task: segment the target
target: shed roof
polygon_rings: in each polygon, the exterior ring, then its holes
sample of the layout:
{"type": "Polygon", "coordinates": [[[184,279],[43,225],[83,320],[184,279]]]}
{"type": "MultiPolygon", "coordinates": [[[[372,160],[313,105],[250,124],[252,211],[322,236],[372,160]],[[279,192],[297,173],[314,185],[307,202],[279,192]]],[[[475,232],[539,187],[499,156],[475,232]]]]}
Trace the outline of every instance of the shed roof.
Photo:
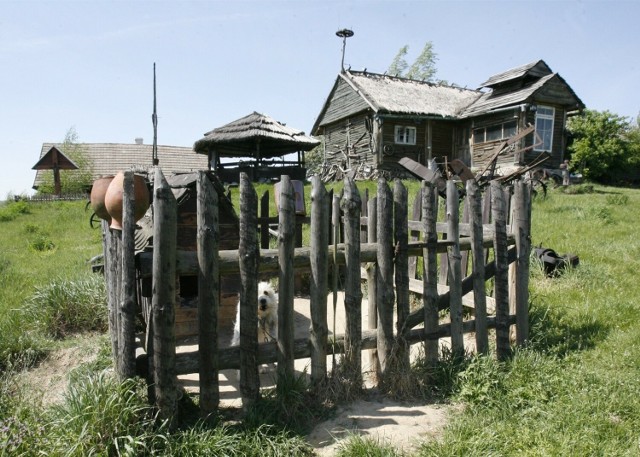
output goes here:
{"type": "Polygon", "coordinates": [[[553,72],[543,59],[520,66],[510,69],[492,76],[486,81],[479,86],[482,87],[494,87],[497,85],[508,82],[528,76],[538,78],[546,76],[553,72]]]}
{"type": "Polygon", "coordinates": [[[51,170],[53,169],[72,170],[78,169],[78,166],[70,159],[65,155],[56,146],[52,146],[39,160],[32,168],[34,170],[51,170]]]}
{"type": "Polygon", "coordinates": [[[292,128],[264,114],[254,112],[246,116],[205,133],[203,138],[195,142],[193,149],[200,154],[208,154],[209,149],[215,149],[219,157],[254,157],[259,149],[260,158],[279,157],[294,152],[310,150],[321,143],[318,139],[305,135],[303,131],[292,128]]]}
{"type": "Polygon", "coordinates": [[[561,76],[556,73],[551,73],[521,88],[510,91],[492,91],[485,93],[478,99],[460,113],[460,118],[464,118],[491,113],[493,110],[511,107],[516,107],[520,104],[527,103],[532,101],[545,91],[545,88],[553,84],[557,84],[559,90],[563,92],[563,100],[567,106],[572,106],[576,109],[584,108],[584,104],[561,76]]]}
{"type": "MultiPolygon", "coordinates": [[[[81,143],[77,145],[85,152],[87,158],[92,164],[93,179],[108,175],[112,175],[122,170],[148,171],[152,165],[152,144],[94,143],[81,143]]],[[[158,145],[158,152],[159,164],[165,173],[181,172],[199,170],[208,170],[207,157],[195,153],[190,147],[168,146],[158,145]]],[[[57,143],[43,143],[41,151],[41,158],[54,146],[61,149],[63,144],[57,143]]],[[[38,170],[34,179],[33,188],[37,189],[42,182],[44,176],[43,171],[38,170]]]]}

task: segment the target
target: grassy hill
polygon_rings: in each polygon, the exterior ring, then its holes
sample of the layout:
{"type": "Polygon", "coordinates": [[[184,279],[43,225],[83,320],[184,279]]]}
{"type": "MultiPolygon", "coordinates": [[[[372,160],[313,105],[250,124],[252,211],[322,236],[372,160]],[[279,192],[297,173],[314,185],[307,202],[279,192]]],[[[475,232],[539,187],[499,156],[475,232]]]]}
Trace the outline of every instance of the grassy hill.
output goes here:
{"type": "MultiPolygon", "coordinates": [[[[493,357],[469,357],[462,361],[445,361],[437,368],[442,377],[451,381],[438,400],[465,405],[452,419],[439,441],[425,441],[417,454],[425,456],[458,455],[472,456],[501,455],[637,455],[640,450],[638,432],[640,425],[640,286],[634,273],[640,270],[640,238],[637,233],[640,191],[607,187],[573,186],[569,194],[555,188],[546,199],[533,202],[533,244],[553,248],[559,253],[572,252],[580,256],[580,266],[549,279],[534,262],[530,287],[532,340],[528,348],[517,351],[512,361],[498,364],[493,357]]],[[[156,423],[145,404],[143,386],[136,382],[120,384],[103,372],[104,365],[87,367],[75,376],[63,404],[49,408],[27,399],[13,379],[17,370],[45,356],[50,349],[69,343],[68,336],[79,330],[104,329],[104,299],[99,277],[89,272],[88,259],[101,252],[101,233],[90,228],[83,202],[37,204],[11,203],[0,207],[0,366],[5,373],[0,377],[0,455],[86,455],[92,452],[102,455],[310,455],[302,437],[282,429],[281,425],[259,425],[260,417],[239,426],[221,422],[185,422],[185,428],[171,431],[156,423]]],[[[348,442],[340,451],[342,456],[404,454],[361,439],[348,442]]]]}

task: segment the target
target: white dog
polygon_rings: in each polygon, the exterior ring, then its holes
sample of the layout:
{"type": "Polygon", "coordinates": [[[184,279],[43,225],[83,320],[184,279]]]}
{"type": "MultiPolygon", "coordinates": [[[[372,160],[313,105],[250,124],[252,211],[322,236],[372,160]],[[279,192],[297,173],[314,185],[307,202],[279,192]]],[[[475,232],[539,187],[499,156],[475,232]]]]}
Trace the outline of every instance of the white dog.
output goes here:
{"type": "MultiPolygon", "coordinates": [[[[265,282],[259,282],[258,287],[257,314],[258,316],[258,343],[277,340],[278,326],[278,295],[273,289],[269,283],[265,282]]],[[[240,304],[238,302],[236,318],[234,326],[234,332],[231,344],[232,346],[239,345],[240,339],[240,304]]]]}

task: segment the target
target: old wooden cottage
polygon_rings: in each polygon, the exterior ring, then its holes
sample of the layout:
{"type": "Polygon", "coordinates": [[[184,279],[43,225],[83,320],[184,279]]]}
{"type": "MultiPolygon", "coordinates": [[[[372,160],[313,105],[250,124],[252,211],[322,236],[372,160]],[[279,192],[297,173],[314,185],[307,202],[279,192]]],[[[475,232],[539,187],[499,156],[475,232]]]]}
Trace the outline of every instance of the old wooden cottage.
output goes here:
{"type": "Polygon", "coordinates": [[[406,171],[397,163],[401,158],[408,157],[425,165],[434,158],[439,164],[459,158],[469,167],[480,168],[487,164],[504,140],[516,135],[533,125],[533,133],[525,135],[498,157],[498,164],[504,167],[523,166],[546,152],[550,156],[545,166],[556,167],[565,159],[566,138],[565,127],[567,117],[583,109],[584,105],[564,79],[541,60],[490,77],[479,89],[475,90],[372,73],[347,70],[340,73],[312,129],[312,134],[323,137],[325,170],[332,168],[351,172],[357,177],[366,177],[379,170],[389,177],[403,175],[406,171]]]}

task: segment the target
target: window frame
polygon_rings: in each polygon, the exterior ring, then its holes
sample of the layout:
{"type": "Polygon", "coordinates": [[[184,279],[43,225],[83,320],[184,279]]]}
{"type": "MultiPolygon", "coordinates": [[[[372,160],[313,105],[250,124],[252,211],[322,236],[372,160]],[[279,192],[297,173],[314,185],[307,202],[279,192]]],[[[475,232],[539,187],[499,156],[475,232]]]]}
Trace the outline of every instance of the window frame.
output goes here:
{"type": "Polygon", "coordinates": [[[538,136],[542,139],[542,145],[534,147],[533,151],[540,152],[551,152],[553,149],[553,136],[555,124],[555,107],[544,105],[538,105],[536,110],[535,119],[535,129],[536,137],[534,140],[534,145],[538,136]],[[544,132],[549,132],[549,145],[547,149],[545,141],[545,136],[541,134],[538,127],[539,125],[539,120],[550,121],[550,129],[545,129],[544,132]],[[545,110],[550,110],[551,114],[547,113],[542,114],[540,109],[545,110]]]}
{"type": "Polygon", "coordinates": [[[417,139],[417,129],[415,126],[399,125],[395,125],[394,130],[394,143],[401,145],[416,145],[417,139]],[[408,141],[410,136],[406,133],[410,131],[414,132],[412,133],[412,142],[408,141]],[[399,133],[401,129],[403,131],[402,138],[400,138],[399,133]],[[401,139],[404,141],[399,141],[399,139],[401,139]]]}
{"type": "Polygon", "coordinates": [[[482,127],[474,128],[472,132],[473,138],[473,144],[475,145],[492,142],[501,141],[506,139],[518,133],[518,127],[517,120],[509,120],[498,123],[487,125],[482,127]],[[492,139],[487,140],[487,133],[490,129],[497,130],[498,126],[500,131],[500,136],[492,139]],[[506,126],[514,123],[515,129],[510,135],[505,135],[507,130],[506,126]],[[482,141],[476,141],[476,136],[482,131],[482,141]]]}

